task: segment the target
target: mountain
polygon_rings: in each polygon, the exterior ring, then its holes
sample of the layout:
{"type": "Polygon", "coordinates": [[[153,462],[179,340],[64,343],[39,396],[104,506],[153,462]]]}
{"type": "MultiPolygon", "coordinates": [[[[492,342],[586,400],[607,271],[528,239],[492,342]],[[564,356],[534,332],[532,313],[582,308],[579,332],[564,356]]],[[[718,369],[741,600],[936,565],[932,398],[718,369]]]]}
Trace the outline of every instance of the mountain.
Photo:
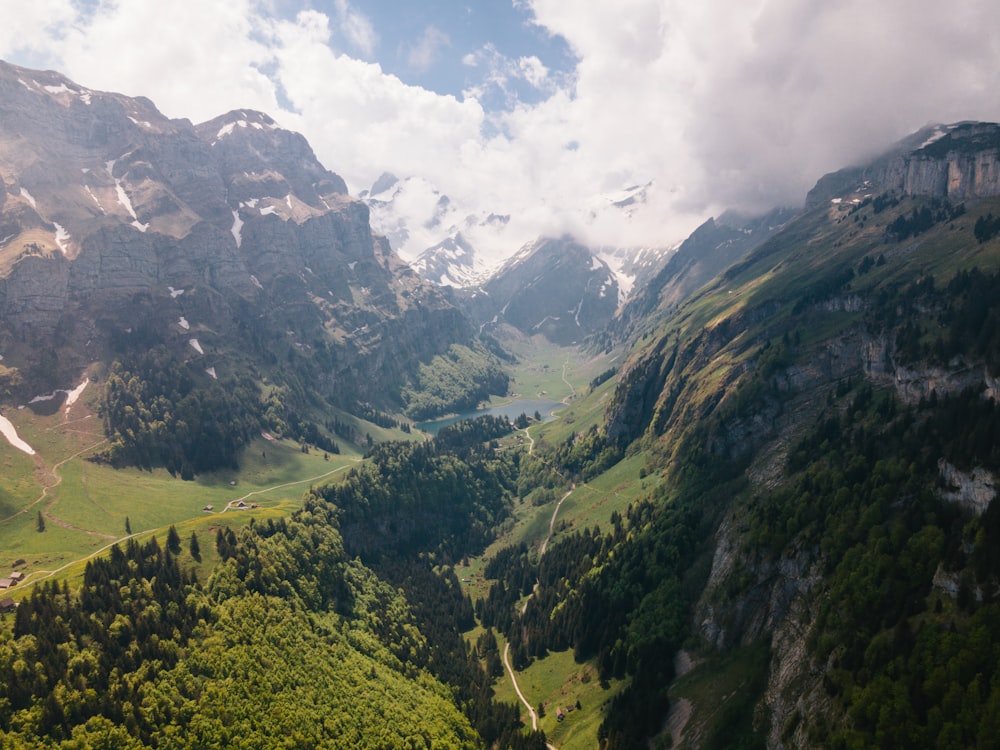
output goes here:
{"type": "Polygon", "coordinates": [[[830,201],[844,201],[858,203],[875,193],[928,196],[956,200],[990,197],[1000,194],[1000,175],[997,170],[1000,148],[1000,127],[993,123],[962,122],[948,125],[933,125],[916,132],[870,164],[844,169],[823,177],[809,194],[806,203],[809,209],[830,201]]]}
{"type": "MultiPolygon", "coordinates": [[[[461,198],[445,194],[425,179],[417,177],[398,178],[391,174],[383,174],[361,197],[370,208],[373,227],[390,240],[392,246],[421,277],[443,286],[472,289],[505,270],[505,264],[535,240],[524,241],[534,230],[521,224],[518,216],[489,210],[461,198]]],[[[592,251],[616,273],[622,301],[636,288],[641,288],[660,267],[673,248],[664,247],[599,247],[592,251]]],[[[629,220],[635,211],[646,204],[649,185],[637,185],[612,193],[598,195],[578,209],[577,224],[584,226],[610,215],[629,220]]]]}
{"type": "Polygon", "coordinates": [[[524,246],[482,285],[465,293],[464,304],[474,322],[485,332],[497,326],[509,325],[528,335],[542,334],[559,345],[578,343],[607,324],[618,307],[619,291],[617,278],[605,262],[592,254],[590,250],[569,237],[542,239],[524,246]]]}
{"type": "Polygon", "coordinates": [[[0,287],[0,343],[8,386],[28,396],[45,387],[64,387],[90,364],[158,345],[168,346],[196,372],[217,377],[242,371],[250,361],[284,383],[279,368],[307,375],[310,391],[349,409],[361,401],[392,407],[419,364],[471,340],[471,327],[442,294],[411,271],[370,228],[368,207],[348,195],[342,179],[319,163],[303,136],[281,129],[267,114],[238,110],[199,125],[164,117],[149,100],[86,89],[60,75],[0,64],[0,287]]]}
{"type": "MultiPolygon", "coordinates": [[[[614,674],[632,674],[633,684],[606,746],[627,747],[662,730],[662,710],[684,696],[687,718],[672,710],[674,740],[681,731],[686,746],[762,746],[777,747],[988,745],[1000,690],[981,681],[1000,666],[994,644],[1000,643],[1000,568],[996,558],[1000,367],[1000,190],[995,182],[1000,126],[986,123],[962,123],[918,132],[872,163],[822,177],[802,211],[693,294],[642,319],[606,412],[605,430],[586,449],[569,453],[586,477],[617,451],[645,451],[648,471],[666,475],[642,538],[580,572],[580,586],[553,606],[578,600],[582,613],[624,609],[619,625],[603,624],[605,635],[582,633],[574,648],[595,651],[614,674]],[[672,655],[685,640],[702,665],[667,693],[672,655]],[[962,714],[950,703],[960,695],[971,708],[962,714]],[[644,593],[623,594],[631,584],[644,593]]],[[[718,229],[709,223],[689,239],[718,229]]]]}
{"type": "Polygon", "coordinates": [[[393,248],[424,278],[443,286],[464,287],[480,281],[499,266],[510,253],[509,248],[518,244],[508,236],[509,216],[470,207],[442,192],[425,179],[418,177],[399,178],[391,174],[383,174],[369,190],[362,192],[360,197],[370,207],[373,228],[388,238],[393,248]]]}
{"type": "Polygon", "coordinates": [[[644,321],[653,320],[674,309],[689,296],[723,270],[771,237],[799,212],[795,209],[775,209],[765,215],[751,218],[729,211],[717,219],[710,218],[698,228],[664,261],[661,255],[655,253],[653,263],[647,264],[645,275],[638,277],[643,283],[636,283],[636,291],[627,301],[605,333],[609,343],[627,338],[644,321]]]}

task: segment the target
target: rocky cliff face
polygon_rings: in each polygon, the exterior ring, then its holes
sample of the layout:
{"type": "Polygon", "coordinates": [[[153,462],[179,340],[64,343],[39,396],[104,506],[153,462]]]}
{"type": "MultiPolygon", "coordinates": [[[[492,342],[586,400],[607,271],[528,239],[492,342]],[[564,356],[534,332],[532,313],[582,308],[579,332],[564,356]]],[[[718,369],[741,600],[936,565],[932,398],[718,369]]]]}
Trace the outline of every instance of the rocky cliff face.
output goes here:
{"type": "Polygon", "coordinates": [[[552,341],[562,345],[581,343],[585,337],[603,328],[610,321],[618,306],[619,292],[617,279],[606,263],[592,254],[588,249],[568,237],[558,239],[543,239],[525,246],[485,283],[465,296],[465,304],[473,320],[485,330],[497,325],[508,324],[529,335],[542,334],[552,341]]]}
{"type": "Polygon", "coordinates": [[[890,192],[900,195],[936,197],[959,201],[1000,195],[1000,124],[967,122],[944,126],[933,126],[920,131],[905,139],[890,152],[866,166],[845,169],[823,177],[807,197],[807,208],[816,207],[851,191],[870,194],[890,192]]]}
{"type": "Polygon", "coordinates": [[[320,164],[303,136],[282,129],[264,113],[237,110],[200,125],[166,118],[146,99],[88,90],[52,72],[32,71],[0,63],[0,349],[11,366],[27,364],[39,346],[57,346],[64,360],[87,360],[140,317],[164,336],[200,335],[201,342],[254,328],[260,350],[275,349],[264,341],[280,332],[303,357],[323,349],[329,386],[366,400],[397,385],[417,360],[440,352],[471,333],[463,318],[437,291],[420,281],[370,229],[367,206],[349,197],[343,180],[320,164]]]}

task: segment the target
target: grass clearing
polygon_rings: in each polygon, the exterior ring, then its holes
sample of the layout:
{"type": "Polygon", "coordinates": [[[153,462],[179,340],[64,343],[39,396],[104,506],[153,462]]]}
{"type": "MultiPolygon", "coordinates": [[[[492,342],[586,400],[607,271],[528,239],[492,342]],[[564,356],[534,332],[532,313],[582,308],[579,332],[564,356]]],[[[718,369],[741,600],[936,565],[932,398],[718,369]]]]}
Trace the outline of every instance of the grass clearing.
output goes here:
{"type": "MultiPolygon", "coordinates": [[[[626,681],[614,680],[602,686],[596,666],[589,662],[580,664],[575,661],[572,650],[549,653],[545,658],[536,660],[524,671],[517,673],[518,687],[537,712],[540,704],[545,711],[538,721],[539,728],[545,731],[549,743],[562,750],[588,750],[597,746],[597,732],[606,715],[611,700],[625,685],[626,681]],[[560,711],[565,718],[558,720],[560,711]]],[[[518,705],[523,723],[530,727],[530,716],[518,697],[506,671],[495,687],[498,700],[518,705]]],[[[506,644],[502,635],[498,635],[498,644],[502,654],[506,644]]]]}
{"type": "MultiPolygon", "coordinates": [[[[193,481],[181,481],[162,469],[147,471],[133,468],[119,469],[86,460],[105,442],[101,423],[93,411],[98,394],[96,387],[87,389],[82,400],[67,410],[59,406],[38,414],[28,408],[8,411],[19,436],[37,452],[33,457],[0,440],[0,465],[4,470],[0,485],[0,575],[18,559],[29,583],[58,571],[59,579],[82,574],[83,562],[77,571],[66,565],[88,557],[117,540],[127,539],[126,521],[134,534],[165,536],[168,525],[205,531],[238,515],[244,516],[237,524],[276,515],[286,515],[300,506],[304,492],[313,484],[329,481],[356,464],[362,457],[353,445],[342,446],[344,453],[328,455],[314,448],[305,453],[297,442],[257,439],[244,452],[241,468],[200,475],[193,481]],[[240,500],[257,507],[246,513],[222,512],[228,503],[240,500]],[[37,531],[39,511],[44,518],[44,532],[37,531]]],[[[16,599],[31,587],[23,585],[10,591],[16,599]]]]}

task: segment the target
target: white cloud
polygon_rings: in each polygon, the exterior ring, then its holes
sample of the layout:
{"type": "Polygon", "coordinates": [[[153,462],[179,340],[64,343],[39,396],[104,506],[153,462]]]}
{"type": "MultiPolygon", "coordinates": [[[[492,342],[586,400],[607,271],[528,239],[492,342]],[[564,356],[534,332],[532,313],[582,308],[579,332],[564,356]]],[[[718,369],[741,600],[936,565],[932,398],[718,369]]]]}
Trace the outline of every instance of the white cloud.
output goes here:
{"type": "MultiPolygon", "coordinates": [[[[171,4],[152,0],[102,1],[89,15],[80,15],[59,34],[58,42],[49,37],[50,64],[79,83],[94,88],[148,96],[168,116],[205,120],[234,108],[249,107],[274,112],[279,109],[273,84],[261,70],[273,57],[262,35],[263,27],[255,19],[252,0],[232,0],[226,3],[205,3],[198,0],[172,0],[171,4]]],[[[36,37],[40,48],[46,37],[36,37]]]]}
{"type": "Polygon", "coordinates": [[[661,184],[674,183],[674,207],[707,208],[714,204],[764,208],[779,202],[797,202],[821,174],[867,156],[927,122],[972,118],[996,119],[1000,113],[1000,102],[987,93],[1000,73],[1000,49],[994,31],[1000,23],[1000,5],[989,0],[963,0],[945,5],[933,0],[887,0],[877,3],[848,0],[838,3],[804,4],[795,0],[728,1],[632,0],[583,13],[557,0],[531,0],[538,24],[566,38],[579,58],[577,96],[568,114],[584,137],[641,181],[647,175],[661,184]],[[617,150],[612,135],[626,119],[617,150]]]}
{"type": "Polygon", "coordinates": [[[451,41],[448,35],[432,25],[426,27],[418,42],[407,52],[407,60],[410,68],[418,72],[424,72],[430,69],[437,60],[441,49],[450,45],[451,41]]]}
{"type": "MultiPolygon", "coordinates": [[[[200,1],[104,0],[84,13],[74,0],[0,0],[0,57],[60,70],[83,85],[150,97],[167,115],[201,121],[233,108],[252,107],[271,112],[283,126],[303,131],[326,166],[343,175],[354,192],[367,188],[382,171],[424,177],[464,208],[512,215],[501,241],[515,246],[538,232],[576,231],[586,240],[611,244],[669,243],[706,215],[732,206],[763,209],[780,202],[797,202],[822,173],[864,157],[927,122],[1000,118],[995,82],[1000,79],[1000,4],[992,0],[898,0],[803,3],[799,0],[702,0],[623,0],[617,3],[567,3],[562,0],[517,0],[532,10],[538,28],[566,39],[578,60],[571,76],[551,71],[536,57],[507,58],[489,44],[461,61],[483,77],[461,100],[405,84],[371,61],[380,41],[371,21],[346,0],[335,0],[329,13],[307,8],[292,19],[275,17],[270,0],[200,1]],[[605,195],[648,182],[647,201],[624,213],[610,210],[605,195]]],[[[447,39],[431,27],[413,51],[414,66],[429,65],[447,39]]]]}
{"type": "Polygon", "coordinates": [[[326,165],[342,174],[355,192],[365,189],[384,171],[435,177],[449,164],[455,167],[456,155],[466,141],[479,139],[484,115],[477,101],[460,101],[450,96],[441,96],[421,88],[406,85],[397,78],[384,72],[379,65],[336,54],[328,44],[329,32],[320,22],[322,15],[313,11],[300,13],[295,20],[275,23],[277,80],[298,115],[283,120],[304,132],[326,165]]]}
{"type": "Polygon", "coordinates": [[[346,37],[350,46],[367,58],[374,54],[378,41],[378,36],[369,18],[355,8],[346,0],[335,0],[334,7],[339,29],[346,37]]]}

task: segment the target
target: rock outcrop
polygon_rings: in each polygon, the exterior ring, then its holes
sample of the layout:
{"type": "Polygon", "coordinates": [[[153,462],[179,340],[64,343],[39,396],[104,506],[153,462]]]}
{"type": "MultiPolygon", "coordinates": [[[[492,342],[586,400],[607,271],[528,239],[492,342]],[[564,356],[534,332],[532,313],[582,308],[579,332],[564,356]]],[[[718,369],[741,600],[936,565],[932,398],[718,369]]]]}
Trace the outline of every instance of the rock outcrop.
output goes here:
{"type": "MultiPolygon", "coordinates": [[[[322,352],[324,380],[338,397],[372,400],[401,384],[415,364],[470,336],[472,328],[440,292],[414,275],[370,229],[368,207],[348,195],[343,179],[321,165],[303,136],[282,129],[265,113],[233,111],[200,125],[164,117],[149,100],[89,90],[55,73],[34,71],[0,63],[0,348],[8,366],[30,365],[34,350],[58,345],[64,359],[88,359],[140,320],[163,336],[177,333],[173,324],[181,315],[200,331],[202,344],[212,336],[249,335],[263,354],[275,355],[269,340],[280,335],[303,357],[322,352]]],[[[225,345],[247,349],[233,340],[225,345]]]]}
{"type": "Polygon", "coordinates": [[[905,139],[890,152],[866,166],[849,168],[824,176],[807,196],[806,209],[817,207],[852,191],[869,194],[890,193],[902,195],[944,198],[957,202],[979,197],[1000,196],[1000,125],[993,123],[964,122],[951,125],[929,127],[905,139]]]}

